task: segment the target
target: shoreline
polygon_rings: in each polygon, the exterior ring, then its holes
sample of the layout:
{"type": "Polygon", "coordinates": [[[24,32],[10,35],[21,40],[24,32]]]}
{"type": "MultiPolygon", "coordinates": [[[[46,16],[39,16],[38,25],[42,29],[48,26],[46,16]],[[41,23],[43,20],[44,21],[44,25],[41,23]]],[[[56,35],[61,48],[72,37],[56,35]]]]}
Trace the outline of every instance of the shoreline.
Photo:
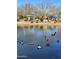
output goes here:
{"type": "Polygon", "coordinates": [[[34,23],[36,22],[32,23],[28,21],[27,22],[25,21],[20,21],[18,22],[17,23],[17,27],[20,26],[18,27],[27,26],[61,26],[61,22],[58,22],[54,23],[54,21],[48,22],[46,23],[42,22],[34,23]]]}

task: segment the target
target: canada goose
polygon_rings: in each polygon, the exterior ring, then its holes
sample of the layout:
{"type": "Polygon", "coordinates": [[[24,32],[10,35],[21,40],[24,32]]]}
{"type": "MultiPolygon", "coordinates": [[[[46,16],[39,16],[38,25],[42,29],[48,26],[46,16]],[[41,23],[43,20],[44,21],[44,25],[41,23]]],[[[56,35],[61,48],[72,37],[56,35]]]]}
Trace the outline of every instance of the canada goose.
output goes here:
{"type": "Polygon", "coordinates": [[[56,31],[55,33],[51,34],[51,36],[55,36],[56,35],[56,31]]]}

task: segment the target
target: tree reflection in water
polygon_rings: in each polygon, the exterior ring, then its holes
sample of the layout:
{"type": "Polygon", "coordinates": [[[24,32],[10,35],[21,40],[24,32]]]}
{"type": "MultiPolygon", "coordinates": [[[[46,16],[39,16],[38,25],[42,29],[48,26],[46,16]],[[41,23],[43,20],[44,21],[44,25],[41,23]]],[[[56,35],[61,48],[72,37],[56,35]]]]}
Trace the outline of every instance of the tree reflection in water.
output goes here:
{"type": "MultiPolygon", "coordinates": [[[[60,43],[60,32],[57,32],[58,29],[57,28],[53,28],[53,25],[52,27],[50,26],[51,27],[46,26],[48,27],[44,26],[46,27],[42,26],[26,26],[26,28],[22,27],[24,28],[20,27],[22,28],[18,28],[17,35],[17,39],[18,37],[17,42],[18,42],[22,44],[22,45],[17,44],[18,46],[17,50],[18,52],[18,56],[21,55],[26,55],[24,56],[28,55],[27,56],[31,55],[34,56],[34,54],[36,58],[36,54],[38,57],[38,55],[42,56],[43,54],[46,58],[45,59],[49,56],[46,55],[50,54],[48,55],[52,54],[50,55],[53,56],[59,57],[60,55],[59,51],[60,53],[60,44],[56,44],[59,43],[60,43]],[[54,34],[55,36],[51,36],[51,34],[54,34]],[[53,50],[54,54],[52,52],[53,50]],[[57,55],[55,55],[56,52],[57,55]],[[56,35],[55,34],[56,31],[56,35]],[[24,41],[21,41],[22,40],[24,41]]],[[[37,58],[39,59],[39,57],[37,58]]]]}

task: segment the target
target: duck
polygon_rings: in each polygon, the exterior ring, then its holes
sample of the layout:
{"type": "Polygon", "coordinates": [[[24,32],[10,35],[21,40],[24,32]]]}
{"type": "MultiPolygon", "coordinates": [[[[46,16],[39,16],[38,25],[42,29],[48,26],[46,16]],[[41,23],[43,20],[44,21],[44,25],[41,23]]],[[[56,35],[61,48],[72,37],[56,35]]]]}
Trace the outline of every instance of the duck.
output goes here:
{"type": "Polygon", "coordinates": [[[23,45],[24,45],[23,39],[20,43],[23,45]]]}
{"type": "Polygon", "coordinates": [[[51,36],[55,36],[56,35],[56,31],[55,33],[51,34],[51,36]]]}
{"type": "Polygon", "coordinates": [[[41,49],[42,47],[42,46],[38,44],[37,49],[41,49]]]}
{"type": "Polygon", "coordinates": [[[57,44],[58,43],[61,41],[57,40],[57,44]]]}
{"type": "Polygon", "coordinates": [[[46,47],[49,47],[51,45],[48,43],[47,42],[46,47]]]}
{"type": "Polygon", "coordinates": [[[50,37],[46,39],[47,42],[51,40],[51,37],[50,37]]]}

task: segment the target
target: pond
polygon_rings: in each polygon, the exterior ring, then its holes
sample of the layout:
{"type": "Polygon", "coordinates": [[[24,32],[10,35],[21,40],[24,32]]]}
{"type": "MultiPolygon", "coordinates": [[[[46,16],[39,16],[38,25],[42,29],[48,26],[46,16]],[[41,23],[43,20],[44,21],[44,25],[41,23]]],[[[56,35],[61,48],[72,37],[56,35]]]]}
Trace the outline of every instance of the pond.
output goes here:
{"type": "Polygon", "coordinates": [[[21,27],[17,28],[17,59],[61,59],[61,29],[60,25],[59,27],[53,26],[45,26],[47,27],[43,26],[45,27],[41,26],[42,27],[36,26],[29,26],[25,27],[21,27]]]}

